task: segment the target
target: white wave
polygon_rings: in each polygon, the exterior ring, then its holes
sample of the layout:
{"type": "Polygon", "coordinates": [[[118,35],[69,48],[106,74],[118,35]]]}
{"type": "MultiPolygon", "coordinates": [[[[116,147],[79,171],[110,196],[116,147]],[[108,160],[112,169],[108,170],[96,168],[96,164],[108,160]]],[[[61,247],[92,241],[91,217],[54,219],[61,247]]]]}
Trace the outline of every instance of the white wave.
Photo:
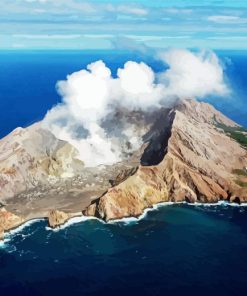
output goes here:
{"type": "Polygon", "coordinates": [[[3,240],[1,241],[0,242],[0,249],[2,249],[6,247],[6,242],[7,241],[3,240]]]}
{"type": "MultiPolygon", "coordinates": [[[[6,232],[5,231],[4,238],[1,242],[0,240],[0,248],[6,248],[13,237],[22,232],[25,228],[30,226],[35,223],[41,221],[45,220],[43,219],[33,219],[28,221],[27,221],[22,224],[19,226],[13,229],[6,232]]],[[[24,237],[26,236],[24,235],[23,235],[21,236],[24,237]]],[[[30,235],[26,235],[27,236],[29,236],[30,235]]]]}
{"type": "Polygon", "coordinates": [[[120,223],[129,224],[134,222],[138,222],[146,217],[148,212],[153,211],[166,206],[176,205],[183,204],[187,204],[191,206],[209,207],[213,206],[217,206],[221,205],[225,206],[242,207],[246,207],[247,203],[243,203],[239,204],[235,203],[230,203],[226,201],[219,201],[215,203],[201,203],[197,202],[193,203],[188,203],[184,201],[178,202],[173,202],[169,201],[167,202],[163,202],[156,204],[149,208],[146,208],[140,216],[136,217],[126,217],[119,219],[109,220],[111,221],[106,222],[103,220],[93,216],[79,216],[70,218],[67,222],[60,226],[56,228],[52,228],[48,226],[46,226],[46,230],[57,232],[58,231],[64,229],[73,225],[76,224],[90,220],[98,220],[100,223],[105,224],[109,224],[120,223]]]}
{"type": "Polygon", "coordinates": [[[73,217],[71,218],[66,222],[62,225],[58,227],[54,228],[52,228],[48,226],[46,226],[46,230],[50,231],[57,232],[61,230],[71,226],[75,224],[76,224],[90,220],[97,220],[101,222],[101,223],[105,223],[104,221],[92,216],[76,216],[78,217],[73,217]]]}
{"type": "Polygon", "coordinates": [[[45,220],[43,219],[31,219],[33,220],[29,220],[25,222],[19,226],[5,233],[5,238],[7,238],[8,240],[8,238],[13,236],[21,232],[27,227],[28,227],[37,222],[45,220]]]}
{"type": "Polygon", "coordinates": [[[246,207],[247,205],[247,203],[242,203],[240,204],[236,203],[232,203],[225,201],[217,201],[219,202],[211,203],[201,203],[197,202],[193,203],[187,203],[188,205],[193,206],[207,207],[218,206],[223,206],[240,207],[246,207]]]}
{"type": "Polygon", "coordinates": [[[148,212],[156,210],[162,207],[163,207],[176,204],[182,204],[186,202],[164,202],[156,204],[149,208],[144,209],[143,213],[137,217],[126,217],[119,219],[110,220],[108,223],[110,224],[119,223],[130,224],[134,222],[137,222],[145,218],[146,217],[148,212]]]}
{"type": "Polygon", "coordinates": [[[111,220],[108,221],[107,224],[114,224],[118,223],[131,224],[129,223],[135,222],[141,219],[138,217],[125,217],[123,218],[111,220]]]}
{"type": "Polygon", "coordinates": [[[234,203],[230,203],[226,201],[219,201],[215,203],[201,203],[197,202],[193,203],[188,203],[184,201],[180,201],[182,202],[164,202],[153,205],[153,207],[145,209],[143,213],[140,216],[136,217],[126,217],[119,219],[115,219],[108,222],[109,224],[120,223],[127,224],[131,224],[139,221],[145,218],[146,217],[148,212],[153,211],[166,206],[176,205],[183,204],[188,204],[189,206],[202,207],[208,207],[223,206],[242,207],[246,207],[247,205],[247,203],[240,203],[242,204],[234,203]]]}
{"type": "MultiPolygon", "coordinates": [[[[113,224],[117,223],[130,224],[135,223],[145,218],[148,212],[153,211],[166,206],[182,204],[188,204],[189,206],[202,207],[228,206],[237,207],[247,207],[247,203],[243,203],[239,204],[235,203],[230,203],[226,201],[219,201],[215,203],[201,203],[197,202],[193,203],[181,202],[164,202],[153,205],[154,206],[150,208],[146,208],[140,216],[136,217],[125,217],[120,219],[116,219],[106,222],[96,217],[90,216],[89,217],[85,216],[79,216],[71,218],[65,223],[59,227],[55,228],[52,228],[48,226],[45,227],[46,230],[56,232],[76,224],[90,220],[97,220],[103,224],[113,224]]],[[[0,241],[0,248],[5,248],[7,244],[11,239],[15,235],[20,233],[25,228],[35,223],[40,221],[44,221],[46,219],[33,219],[26,222],[16,228],[11,230],[6,233],[3,241],[0,241]]],[[[30,236],[29,235],[23,235],[23,237],[30,236]]]]}
{"type": "Polygon", "coordinates": [[[186,203],[185,201],[177,202],[173,202],[169,201],[167,202],[162,202],[154,205],[153,208],[156,209],[157,209],[161,207],[172,205],[186,204],[186,203]]]}

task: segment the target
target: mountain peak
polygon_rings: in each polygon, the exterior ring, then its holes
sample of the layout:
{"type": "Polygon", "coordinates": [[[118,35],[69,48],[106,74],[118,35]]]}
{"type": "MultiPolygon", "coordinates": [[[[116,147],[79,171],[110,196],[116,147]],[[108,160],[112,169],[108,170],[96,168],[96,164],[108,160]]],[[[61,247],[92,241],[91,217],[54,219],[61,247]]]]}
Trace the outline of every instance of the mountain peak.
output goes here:
{"type": "MultiPolygon", "coordinates": [[[[237,132],[240,127],[209,104],[192,100],[185,100],[179,102],[173,110],[174,114],[170,120],[168,125],[166,121],[159,123],[163,125],[162,136],[167,136],[167,139],[161,138],[165,146],[161,146],[163,150],[163,158],[157,165],[140,165],[136,173],[116,186],[109,189],[102,197],[95,201],[86,209],[85,214],[97,216],[103,219],[108,220],[131,216],[139,216],[145,208],[150,207],[155,203],[171,201],[175,202],[186,201],[190,202],[213,203],[222,200],[232,202],[247,202],[247,196],[247,173],[245,169],[247,162],[247,149],[222,129],[222,125],[237,132]]],[[[151,138],[150,144],[162,145],[151,138]]],[[[152,151],[158,151],[155,146],[152,151]]]]}
{"type": "Polygon", "coordinates": [[[227,117],[222,113],[216,109],[215,108],[214,106],[206,102],[199,101],[192,99],[184,99],[186,100],[181,100],[177,103],[175,108],[186,115],[187,116],[192,118],[198,121],[210,124],[214,124],[219,123],[226,125],[226,126],[235,127],[239,126],[239,125],[227,117]]]}

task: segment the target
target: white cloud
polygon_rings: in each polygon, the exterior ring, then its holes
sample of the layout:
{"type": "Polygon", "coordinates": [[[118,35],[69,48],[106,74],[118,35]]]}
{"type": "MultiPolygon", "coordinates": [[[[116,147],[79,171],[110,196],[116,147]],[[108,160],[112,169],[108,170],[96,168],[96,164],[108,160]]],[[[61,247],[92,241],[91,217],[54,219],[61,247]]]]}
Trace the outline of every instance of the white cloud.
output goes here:
{"type": "Polygon", "coordinates": [[[189,14],[193,13],[193,10],[191,9],[175,8],[171,8],[167,9],[164,9],[165,12],[172,14],[177,14],[175,15],[180,14],[189,14]]]}
{"type": "Polygon", "coordinates": [[[109,39],[114,37],[114,35],[110,34],[84,34],[83,37],[88,38],[92,38],[99,39],[103,38],[104,39],[109,39]]]}
{"type": "Polygon", "coordinates": [[[117,12],[131,14],[138,16],[144,16],[148,14],[148,10],[140,7],[129,6],[125,5],[119,5],[121,6],[117,6],[116,9],[117,12]]]}
{"type": "Polygon", "coordinates": [[[116,5],[108,3],[106,4],[101,4],[91,3],[88,1],[83,1],[79,2],[74,0],[24,0],[24,2],[32,4],[40,4],[43,8],[46,4],[57,9],[65,8],[75,10],[79,11],[78,12],[103,14],[106,12],[116,13],[123,14],[128,14],[138,16],[144,16],[148,14],[148,9],[141,6],[130,4],[132,5],[116,5]]]}
{"type": "Polygon", "coordinates": [[[204,97],[212,94],[222,96],[228,93],[228,89],[224,81],[224,74],[222,66],[216,55],[212,52],[201,52],[196,54],[186,50],[177,49],[176,50],[172,50],[160,54],[160,57],[168,64],[169,68],[168,70],[161,74],[160,78],[161,82],[165,84],[167,95],[175,94],[180,97],[204,97]]]}
{"type": "Polygon", "coordinates": [[[125,35],[126,38],[129,38],[139,42],[156,41],[160,41],[168,39],[190,39],[191,37],[192,36],[186,35],[176,35],[172,36],[166,35],[158,35],[160,36],[152,35],[125,35]]]}
{"type": "Polygon", "coordinates": [[[236,40],[236,41],[238,40],[243,41],[241,40],[245,41],[247,40],[247,36],[212,36],[214,37],[209,37],[206,39],[215,40],[227,40],[231,41],[232,40],[236,40]]]}
{"type": "MultiPolygon", "coordinates": [[[[68,141],[80,151],[80,156],[87,166],[93,166],[104,163],[112,163],[121,160],[123,152],[119,147],[121,139],[109,138],[105,131],[101,127],[101,121],[110,113],[120,106],[129,110],[136,110],[140,109],[145,110],[152,108],[158,105],[162,95],[161,86],[154,84],[155,75],[150,67],[143,63],[138,63],[130,61],[125,64],[123,69],[118,69],[118,78],[111,77],[111,72],[102,61],[98,61],[87,66],[87,69],[79,71],[67,76],[67,80],[58,82],[57,87],[59,92],[63,98],[63,104],[57,106],[48,112],[44,121],[44,126],[52,131],[58,138],[68,141]],[[75,139],[74,135],[79,126],[86,129],[89,134],[86,138],[75,139]]],[[[137,138],[140,139],[138,132],[129,141],[136,149],[137,138]]]]}
{"type": "MultiPolygon", "coordinates": [[[[62,11],[66,12],[66,11],[70,10],[87,13],[93,13],[97,12],[97,5],[94,5],[86,1],[82,1],[80,2],[73,0],[24,0],[20,0],[17,2],[21,3],[26,2],[28,6],[33,6],[34,7],[38,6],[44,8],[42,7],[46,7],[53,10],[54,8],[57,12],[61,11],[62,13],[62,11]]],[[[30,7],[28,8],[31,9],[30,7]]]]}
{"type": "Polygon", "coordinates": [[[50,110],[43,121],[44,127],[49,129],[56,137],[69,142],[79,150],[81,159],[85,162],[85,166],[95,166],[101,164],[109,164],[121,160],[126,151],[123,142],[124,136],[131,144],[133,150],[141,146],[141,132],[126,124],[119,131],[117,136],[110,135],[102,125],[103,121],[118,110],[141,110],[145,113],[166,104],[175,98],[201,97],[213,94],[220,95],[226,94],[228,90],[224,82],[223,70],[216,55],[212,53],[200,53],[196,54],[186,50],[171,50],[158,54],[160,58],[170,67],[158,77],[151,68],[143,62],[139,63],[132,61],[126,62],[123,68],[118,69],[116,78],[112,77],[110,69],[101,61],[90,64],[84,69],[67,76],[66,80],[57,83],[58,91],[63,99],[62,103],[50,110]]]}
{"type": "Polygon", "coordinates": [[[33,3],[34,2],[45,3],[50,2],[50,0],[23,0],[26,2],[33,3]]]}
{"type": "Polygon", "coordinates": [[[242,18],[238,16],[222,15],[213,15],[215,16],[210,16],[206,19],[209,21],[216,22],[214,23],[229,24],[243,24],[247,23],[247,19],[246,18],[242,18]]]}
{"type": "Polygon", "coordinates": [[[15,38],[30,39],[34,40],[32,39],[76,39],[81,37],[81,35],[77,34],[65,34],[57,35],[59,34],[53,35],[35,34],[14,34],[13,37],[15,38]]]}

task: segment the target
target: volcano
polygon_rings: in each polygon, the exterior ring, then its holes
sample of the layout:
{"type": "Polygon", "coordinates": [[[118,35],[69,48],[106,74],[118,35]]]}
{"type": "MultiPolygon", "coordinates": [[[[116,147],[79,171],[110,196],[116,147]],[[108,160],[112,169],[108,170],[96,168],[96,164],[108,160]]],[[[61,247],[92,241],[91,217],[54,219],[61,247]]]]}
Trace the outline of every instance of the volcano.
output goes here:
{"type": "Polygon", "coordinates": [[[159,109],[147,114],[138,111],[127,114],[123,110],[114,114],[103,123],[104,128],[113,134],[122,127],[120,123],[127,120],[137,134],[141,134],[141,143],[135,151],[126,137],[122,140],[117,138],[124,156],[120,162],[90,167],[85,166],[82,159],[78,158],[78,151],[70,144],[57,138],[50,132],[42,127],[40,122],[26,128],[18,128],[0,141],[0,229],[3,237],[4,232],[19,225],[28,220],[41,217],[48,218],[51,227],[57,227],[72,217],[77,215],[94,216],[106,221],[141,215],[145,209],[162,202],[214,203],[221,201],[240,203],[247,202],[247,130],[231,120],[218,111],[210,104],[189,99],[176,101],[175,106],[159,109]],[[114,121],[114,128],[110,127],[114,121]]]}

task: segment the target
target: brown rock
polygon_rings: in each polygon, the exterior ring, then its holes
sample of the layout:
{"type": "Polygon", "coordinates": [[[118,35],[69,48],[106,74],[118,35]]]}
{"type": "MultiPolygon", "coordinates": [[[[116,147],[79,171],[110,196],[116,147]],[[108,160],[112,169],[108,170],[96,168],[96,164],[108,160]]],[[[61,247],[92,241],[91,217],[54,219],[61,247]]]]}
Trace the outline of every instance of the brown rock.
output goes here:
{"type": "MultiPolygon", "coordinates": [[[[172,201],[178,202],[180,201],[209,203],[213,203],[222,200],[228,200],[232,202],[242,202],[247,200],[247,189],[237,185],[235,181],[236,177],[233,173],[234,169],[246,167],[247,161],[247,151],[238,143],[227,135],[220,129],[216,127],[216,122],[232,127],[237,127],[239,126],[208,104],[189,100],[182,102],[173,110],[174,116],[169,118],[173,120],[171,124],[163,121],[163,127],[170,130],[159,131],[159,134],[168,136],[168,139],[158,139],[167,143],[163,150],[163,159],[156,165],[152,165],[152,159],[149,160],[145,157],[149,166],[144,166],[140,165],[136,173],[125,180],[121,183],[110,189],[101,197],[90,205],[85,211],[85,215],[93,215],[105,220],[117,219],[130,216],[137,216],[141,214],[143,210],[159,202],[172,201]]],[[[149,144],[149,155],[155,155],[150,149],[149,144]]],[[[156,145],[159,145],[156,137],[156,145]]],[[[150,147],[155,151],[156,147],[150,147]]]]}
{"type": "Polygon", "coordinates": [[[155,204],[166,201],[168,201],[168,194],[166,185],[156,167],[140,167],[137,172],[122,183],[108,190],[108,192],[88,207],[84,214],[90,216],[96,216],[107,221],[114,219],[119,219],[124,217],[141,215],[145,208],[151,207],[155,204]]]}
{"type": "Polygon", "coordinates": [[[0,241],[4,239],[4,230],[1,226],[0,231],[0,241]]]}
{"type": "Polygon", "coordinates": [[[70,215],[64,212],[56,210],[51,210],[49,214],[48,219],[49,226],[52,228],[55,228],[60,226],[64,224],[70,217],[70,215]]]}
{"type": "Polygon", "coordinates": [[[26,128],[17,128],[8,135],[2,139],[0,139],[0,199],[6,202],[11,198],[22,192],[32,189],[41,184],[49,184],[50,178],[67,178],[76,175],[85,165],[77,159],[78,152],[73,146],[66,142],[55,138],[53,134],[47,130],[43,129],[40,121],[26,128]]]}
{"type": "Polygon", "coordinates": [[[4,238],[4,232],[12,229],[17,227],[23,223],[24,221],[22,218],[8,211],[4,208],[0,208],[0,240],[4,238]]]}

